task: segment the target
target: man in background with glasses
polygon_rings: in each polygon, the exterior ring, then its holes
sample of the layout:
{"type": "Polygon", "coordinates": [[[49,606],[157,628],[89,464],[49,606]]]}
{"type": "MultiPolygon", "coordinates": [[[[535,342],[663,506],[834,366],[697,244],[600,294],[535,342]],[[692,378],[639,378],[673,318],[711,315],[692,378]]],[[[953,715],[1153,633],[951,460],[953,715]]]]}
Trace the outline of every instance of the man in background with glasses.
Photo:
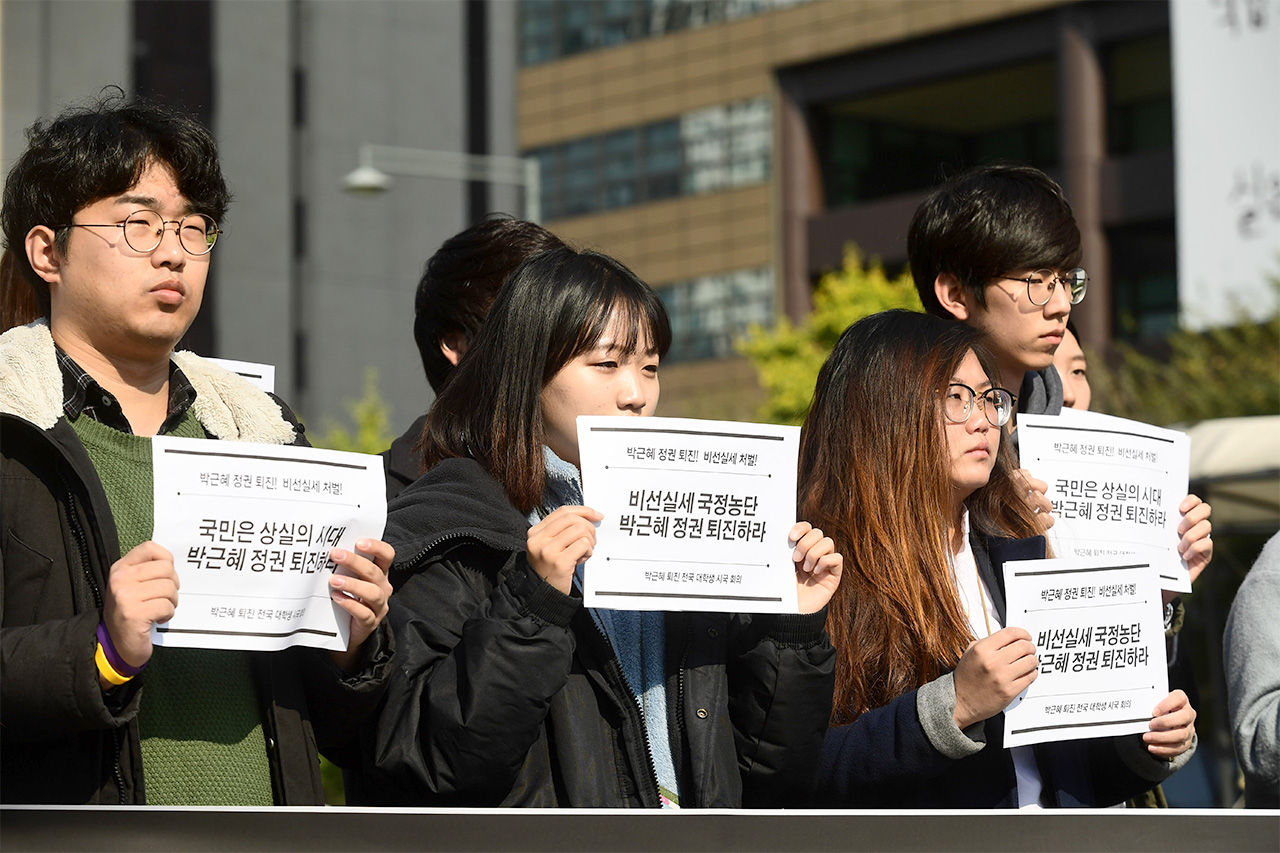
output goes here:
{"type": "Polygon", "coordinates": [[[273,653],[152,647],[150,626],[170,619],[179,603],[173,555],[153,541],[151,435],[306,445],[302,429],[286,406],[238,377],[190,353],[173,352],[198,313],[229,196],[211,135],[193,119],[167,108],[111,96],[35,125],[5,184],[2,220],[7,247],[17,255],[45,317],[0,335],[0,604],[0,801],[38,803],[253,805],[324,803],[316,749],[346,747],[380,698],[391,667],[391,637],[385,624],[391,547],[377,540],[358,540],[362,554],[334,550],[329,557],[349,572],[342,597],[352,615],[351,647],[343,654],[301,647],[273,653]]]}
{"type": "MultiPolygon", "coordinates": [[[[948,180],[932,192],[917,209],[908,230],[908,253],[913,279],[925,310],[937,316],[967,323],[981,330],[1001,372],[992,383],[1017,390],[1016,413],[1060,415],[1064,404],[1064,385],[1053,359],[1065,335],[1072,306],[1081,303],[1087,292],[1088,274],[1078,266],[1081,255],[1080,234],[1071,209],[1060,187],[1040,170],[1025,165],[999,164],[975,167],[948,180]]],[[[1193,580],[1213,557],[1209,505],[1193,494],[1182,500],[1178,550],[1191,566],[1193,580]]],[[[1028,503],[1044,519],[1045,529],[1053,525],[1052,504],[1045,496],[1048,485],[1022,468],[1028,503]]],[[[1165,632],[1170,641],[1182,624],[1183,606],[1175,597],[1165,605],[1165,632]]]]}
{"type": "Polygon", "coordinates": [[[978,167],[953,178],[934,191],[917,209],[908,231],[908,252],[914,281],[925,309],[936,316],[963,321],[983,330],[1001,373],[992,382],[1015,391],[1019,412],[1058,414],[1062,407],[1062,383],[1053,366],[1053,356],[1062,339],[1071,307],[1085,298],[1088,276],[1078,265],[1081,254],[1079,230],[1061,189],[1040,170],[1016,164],[978,167]]]}

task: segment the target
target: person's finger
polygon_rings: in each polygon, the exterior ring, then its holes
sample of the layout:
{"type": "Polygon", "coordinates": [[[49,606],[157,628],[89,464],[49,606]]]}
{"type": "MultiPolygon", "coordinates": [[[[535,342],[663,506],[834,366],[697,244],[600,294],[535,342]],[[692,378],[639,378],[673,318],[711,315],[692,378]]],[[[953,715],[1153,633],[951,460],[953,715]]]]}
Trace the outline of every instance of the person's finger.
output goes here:
{"type": "Polygon", "coordinates": [[[1180,689],[1175,689],[1162,698],[1152,711],[1152,716],[1155,717],[1170,713],[1184,707],[1190,707],[1189,699],[1186,693],[1180,689]]]}
{"type": "Polygon", "coordinates": [[[1179,512],[1185,514],[1189,512],[1194,508],[1205,503],[1200,497],[1193,493],[1184,497],[1179,506],[1179,512]]]}
{"type": "Polygon", "coordinates": [[[797,542],[808,533],[812,529],[812,525],[806,521],[798,521],[792,527],[788,535],[789,541],[797,542]]]}
{"type": "Polygon", "coordinates": [[[355,543],[355,549],[373,561],[384,573],[389,572],[395,558],[395,549],[388,543],[380,539],[360,538],[355,543]]]}

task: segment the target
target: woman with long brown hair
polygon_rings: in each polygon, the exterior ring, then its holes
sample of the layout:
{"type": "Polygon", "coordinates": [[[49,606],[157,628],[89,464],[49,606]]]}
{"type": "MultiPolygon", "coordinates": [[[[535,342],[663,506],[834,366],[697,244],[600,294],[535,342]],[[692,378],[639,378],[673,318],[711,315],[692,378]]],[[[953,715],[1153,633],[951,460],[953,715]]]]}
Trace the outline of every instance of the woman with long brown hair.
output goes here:
{"type": "Polygon", "coordinates": [[[1030,634],[1018,627],[1004,627],[1003,562],[1046,557],[1046,540],[1011,473],[1016,467],[1001,434],[1015,404],[1010,392],[992,386],[993,364],[973,328],[922,314],[895,310],[868,317],[845,331],[819,375],[813,403],[804,427],[800,455],[800,514],[824,530],[845,557],[844,579],[829,605],[828,631],[837,650],[836,693],[821,766],[819,788],[834,806],[942,807],[1095,806],[1116,804],[1164,779],[1189,758],[1194,741],[1194,712],[1181,690],[1168,695],[1153,712],[1150,730],[1143,735],[1048,744],[1007,750],[1002,747],[1003,709],[1035,679],[1039,668],[1030,634]]]}

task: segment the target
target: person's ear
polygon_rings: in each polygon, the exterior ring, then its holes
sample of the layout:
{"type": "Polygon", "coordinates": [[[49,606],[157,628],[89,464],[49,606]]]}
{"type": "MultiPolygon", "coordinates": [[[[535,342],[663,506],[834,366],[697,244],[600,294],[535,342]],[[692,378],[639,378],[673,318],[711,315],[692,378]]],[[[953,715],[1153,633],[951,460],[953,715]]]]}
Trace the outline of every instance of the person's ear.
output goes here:
{"type": "Polygon", "coordinates": [[[28,260],[36,274],[51,286],[60,283],[62,258],[56,247],[56,234],[52,228],[38,224],[30,230],[25,239],[25,249],[28,260]]]}
{"type": "Polygon", "coordinates": [[[972,314],[969,304],[971,298],[963,285],[954,275],[943,273],[936,276],[934,288],[936,297],[942,308],[958,320],[965,321],[971,318],[972,314]]]}
{"type": "Polygon", "coordinates": [[[454,332],[442,336],[440,340],[440,349],[446,360],[456,367],[467,349],[467,337],[460,333],[454,332]]]}

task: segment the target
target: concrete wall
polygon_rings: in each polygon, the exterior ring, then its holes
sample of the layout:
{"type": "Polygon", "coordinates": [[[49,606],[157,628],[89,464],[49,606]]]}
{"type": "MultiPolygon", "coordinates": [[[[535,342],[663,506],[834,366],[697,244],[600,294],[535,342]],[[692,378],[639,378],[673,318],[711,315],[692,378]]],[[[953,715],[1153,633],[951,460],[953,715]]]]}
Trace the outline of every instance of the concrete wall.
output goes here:
{"type": "MultiPolygon", "coordinates": [[[[343,402],[360,397],[366,367],[377,368],[382,395],[393,407],[391,428],[398,433],[426,408],[431,397],[412,338],[413,293],[424,262],[443,240],[469,224],[462,182],[398,177],[389,193],[370,198],[344,194],[340,181],[356,166],[359,145],[370,143],[452,151],[465,151],[465,1],[327,0],[217,0],[213,7],[214,125],[226,176],[235,195],[213,265],[216,356],[275,364],[278,391],[315,430],[346,416],[343,402]],[[295,68],[298,72],[301,109],[295,110],[295,68]],[[300,251],[295,250],[298,220],[304,223],[300,251]]],[[[131,93],[133,4],[127,0],[2,0],[0,156],[6,166],[26,145],[21,131],[37,118],[115,82],[131,93]]],[[[515,154],[515,3],[497,1],[489,6],[490,148],[496,154],[515,154]]],[[[493,191],[491,208],[518,213],[521,195],[510,188],[493,191]]]]}
{"type": "Polygon", "coordinates": [[[0,109],[0,160],[6,173],[12,162],[25,148],[24,131],[34,120],[69,103],[96,95],[104,85],[117,84],[128,90],[131,85],[131,4],[126,0],[63,0],[59,2],[28,0],[4,0],[0,5],[3,25],[0,29],[0,82],[3,103],[0,109]]]}
{"type": "MultiPolygon", "coordinates": [[[[377,368],[382,397],[392,405],[392,430],[400,433],[432,399],[412,337],[413,294],[425,261],[444,239],[466,226],[465,186],[457,181],[396,177],[390,191],[373,197],[348,195],[340,188],[343,177],[355,167],[361,143],[465,151],[463,2],[301,2],[217,4],[218,130],[228,175],[237,191],[226,246],[220,245],[219,355],[276,364],[278,388],[314,430],[346,417],[345,403],[361,396],[366,367],[377,368]],[[295,126],[289,74],[295,64],[301,71],[301,119],[295,126]],[[301,255],[294,256],[294,200],[301,210],[301,255]],[[290,330],[301,332],[303,343],[296,358],[290,330]]],[[[497,3],[489,12],[492,29],[507,39],[491,46],[492,101],[491,140],[495,153],[514,153],[514,5],[497,3]]],[[[494,192],[494,209],[516,210],[517,195],[494,192]]]]}

